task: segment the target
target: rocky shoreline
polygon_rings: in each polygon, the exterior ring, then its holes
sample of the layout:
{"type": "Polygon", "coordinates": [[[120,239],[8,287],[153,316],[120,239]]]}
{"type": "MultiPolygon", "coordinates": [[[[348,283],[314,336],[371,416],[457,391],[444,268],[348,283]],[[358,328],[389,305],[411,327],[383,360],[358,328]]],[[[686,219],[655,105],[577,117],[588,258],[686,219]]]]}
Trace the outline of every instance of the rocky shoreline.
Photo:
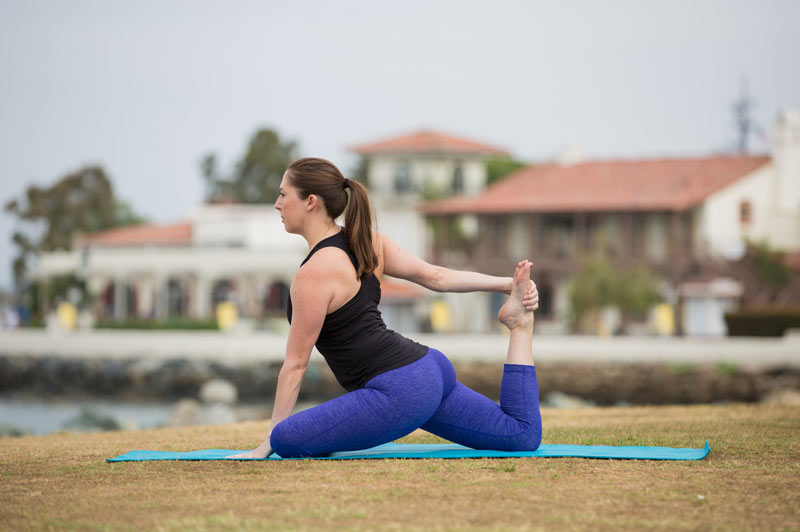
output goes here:
{"type": "MultiPolygon", "coordinates": [[[[213,379],[224,379],[235,386],[240,401],[272,401],[281,364],[277,362],[247,362],[228,365],[217,361],[175,359],[85,359],[56,357],[0,356],[0,395],[35,396],[39,398],[99,398],[135,401],[158,400],[170,401],[197,396],[203,384],[213,379]]],[[[780,394],[800,394],[800,367],[784,365],[742,367],[729,363],[684,363],[576,362],[539,362],[537,369],[541,397],[545,399],[561,394],[596,405],[693,404],[721,402],[758,402],[780,394]]],[[[455,360],[454,364],[460,381],[496,401],[499,397],[503,362],[490,361],[455,360]]],[[[344,393],[323,361],[312,359],[301,388],[299,401],[320,402],[344,393]]]]}

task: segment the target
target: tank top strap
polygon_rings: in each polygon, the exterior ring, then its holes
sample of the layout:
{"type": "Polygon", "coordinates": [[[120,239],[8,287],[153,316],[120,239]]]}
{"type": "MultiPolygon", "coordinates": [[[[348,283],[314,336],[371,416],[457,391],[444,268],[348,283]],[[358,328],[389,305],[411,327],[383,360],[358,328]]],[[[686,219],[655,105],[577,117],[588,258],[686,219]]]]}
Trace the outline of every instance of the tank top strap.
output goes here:
{"type": "Polygon", "coordinates": [[[355,256],[351,251],[343,230],[340,230],[339,232],[318,242],[312,249],[304,260],[302,261],[301,266],[305,264],[317,251],[326,247],[335,247],[343,250],[347,254],[355,268],[358,269],[358,265],[355,256]]]}

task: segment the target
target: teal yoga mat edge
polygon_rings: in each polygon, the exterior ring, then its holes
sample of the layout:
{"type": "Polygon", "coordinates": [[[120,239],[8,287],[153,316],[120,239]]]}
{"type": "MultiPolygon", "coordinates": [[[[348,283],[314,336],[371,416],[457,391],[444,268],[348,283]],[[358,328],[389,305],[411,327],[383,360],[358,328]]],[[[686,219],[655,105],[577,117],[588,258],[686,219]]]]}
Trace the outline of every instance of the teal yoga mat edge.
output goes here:
{"type": "MultiPolygon", "coordinates": [[[[499,458],[524,457],[567,457],[609,459],[658,460],[701,460],[709,454],[710,446],[707,440],[703,449],[660,447],[632,446],[574,445],[543,444],[536,451],[514,452],[483,450],[475,450],[455,444],[402,444],[390,443],[364,450],[335,453],[329,456],[311,458],[325,460],[348,459],[374,459],[397,458],[407,459],[436,458],[445,459],[494,457],[499,458]]],[[[255,461],[274,460],[301,460],[309,458],[283,458],[274,454],[265,459],[230,459],[226,456],[247,451],[226,449],[206,449],[186,452],[175,452],[140,450],[135,450],[105,461],[116,462],[165,460],[205,461],[210,460],[255,461]]]]}

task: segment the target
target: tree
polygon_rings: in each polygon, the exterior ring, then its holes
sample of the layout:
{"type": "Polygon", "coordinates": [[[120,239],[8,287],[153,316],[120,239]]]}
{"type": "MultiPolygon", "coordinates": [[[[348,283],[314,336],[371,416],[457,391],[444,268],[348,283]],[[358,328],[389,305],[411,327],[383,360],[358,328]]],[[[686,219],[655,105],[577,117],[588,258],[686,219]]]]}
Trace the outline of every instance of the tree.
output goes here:
{"type": "Polygon", "coordinates": [[[19,251],[13,262],[14,277],[18,286],[22,284],[31,257],[42,251],[71,250],[74,237],[79,233],[90,233],[114,227],[143,222],[142,218],[135,214],[128,204],[114,197],[112,184],[102,167],[89,166],[67,175],[48,188],[29,186],[26,190],[23,198],[10,200],[5,206],[6,211],[16,215],[29,229],[14,232],[13,240],[19,251]]]}
{"type": "Polygon", "coordinates": [[[752,244],[752,249],[755,261],[756,272],[761,281],[769,287],[779,292],[789,281],[790,271],[785,262],[785,253],[781,251],[772,249],[766,240],[758,243],[752,244]]]}
{"type": "Polygon", "coordinates": [[[638,268],[628,271],[621,271],[613,266],[605,257],[599,257],[589,262],[573,280],[568,291],[573,322],[578,327],[588,318],[607,306],[617,306],[622,314],[623,330],[631,315],[641,314],[662,300],[658,277],[644,268],[638,268]]]}
{"type": "Polygon", "coordinates": [[[220,173],[215,155],[210,153],[204,157],[201,163],[201,171],[207,187],[206,201],[211,202],[223,200],[230,200],[247,204],[271,203],[276,200],[280,183],[287,166],[296,158],[297,144],[293,141],[282,141],[276,131],[269,129],[262,129],[253,134],[244,157],[238,161],[230,175],[226,176],[220,173]]]}
{"type": "Polygon", "coordinates": [[[619,281],[617,272],[605,258],[600,257],[589,262],[572,281],[568,290],[568,297],[570,302],[571,316],[574,325],[579,327],[585,319],[602,308],[615,302],[619,281]]]}
{"type": "Polygon", "coordinates": [[[510,158],[511,157],[495,157],[487,160],[487,186],[529,165],[528,163],[510,158]]]}

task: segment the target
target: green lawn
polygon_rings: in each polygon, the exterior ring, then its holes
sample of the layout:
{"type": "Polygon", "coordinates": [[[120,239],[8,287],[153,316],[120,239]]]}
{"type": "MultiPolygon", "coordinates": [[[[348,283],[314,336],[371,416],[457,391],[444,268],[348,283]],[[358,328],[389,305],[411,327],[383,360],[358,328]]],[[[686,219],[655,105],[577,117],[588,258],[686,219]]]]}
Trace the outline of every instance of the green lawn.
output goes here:
{"type": "MultiPolygon", "coordinates": [[[[161,462],[107,463],[103,460],[134,449],[185,450],[204,448],[251,448],[261,442],[267,423],[242,423],[238,425],[87,434],[68,434],[0,439],[0,530],[405,530],[630,530],[653,529],[726,530],[800,530],[800,407],[731,405],[715,406],[608,408],[544,411],[544,443],[643,445],[701,447],[708,438],[712,452],[704,461],[680,462],[524,458],[516,459],[238,462],[161,462]]],[[[420,431],[402,440],[410,443],[441,441],[420,431]]]]}

